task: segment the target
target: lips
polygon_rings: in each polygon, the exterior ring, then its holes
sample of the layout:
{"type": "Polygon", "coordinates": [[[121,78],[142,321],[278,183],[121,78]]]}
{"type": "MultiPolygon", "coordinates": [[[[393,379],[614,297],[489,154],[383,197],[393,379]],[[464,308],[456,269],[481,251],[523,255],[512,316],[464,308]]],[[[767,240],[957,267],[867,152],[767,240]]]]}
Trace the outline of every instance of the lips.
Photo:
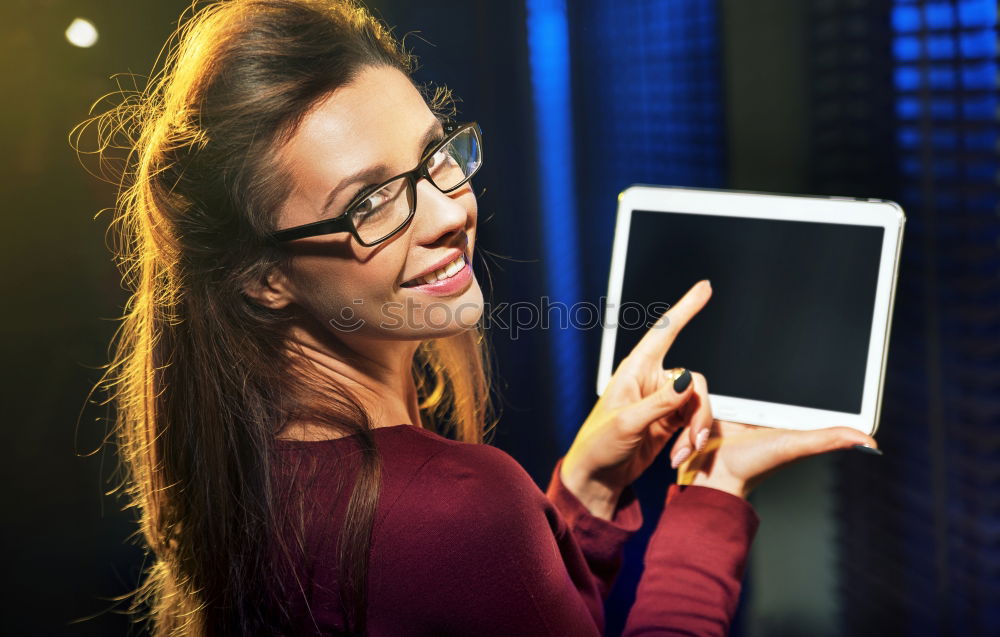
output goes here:
{"type": "Polygon", "coordinates": [[[420,275],[409,280],[402,284],[402,287],[413,287],[419,285],[423,285],[447,279],[459,272],[467,265],[467,262],[464,253],[460,252],[420,275]]]}
{"type": "Polygon", "coordinates": [[[427,295],[434,297],[447,298],[462,294],[474,284],[475,280],[471,267],[466,258],[464,254],[456,260],[462,265],[448,277],[448,272],[453,270],[457,264],[449,264],[443,271],[444,278],[439,279],[435,278],[432,282],[426,283],[419,282],[428,280],[429,276],[436,277],[442,275],[442,270],[435,271],[435,274],[418,278],[416,284],[403,288],[412,294],[427,295]]]}

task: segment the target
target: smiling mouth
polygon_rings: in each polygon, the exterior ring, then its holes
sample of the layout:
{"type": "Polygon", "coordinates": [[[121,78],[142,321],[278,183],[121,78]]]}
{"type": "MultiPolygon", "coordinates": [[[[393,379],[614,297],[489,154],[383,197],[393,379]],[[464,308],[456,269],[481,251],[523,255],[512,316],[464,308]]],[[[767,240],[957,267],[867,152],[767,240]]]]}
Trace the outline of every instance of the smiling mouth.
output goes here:
{"type": "Polygon", "coordinates": [[[415,278],[402,284],[401,287],[413,287],[442,281],[452,277],[467,266],[467,262],[464,252],[450,263],[443,267],[427,275],[415,278]]]}

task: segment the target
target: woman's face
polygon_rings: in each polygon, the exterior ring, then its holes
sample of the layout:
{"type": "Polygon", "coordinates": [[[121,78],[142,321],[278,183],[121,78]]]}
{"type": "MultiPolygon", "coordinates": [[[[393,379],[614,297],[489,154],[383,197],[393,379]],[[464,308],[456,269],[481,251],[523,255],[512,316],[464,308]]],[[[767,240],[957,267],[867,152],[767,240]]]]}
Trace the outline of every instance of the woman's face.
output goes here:
{"type": "MultiPolygon", "coordinates": [[[[331,331],[380,338],[408,340],[446,336],[474,326],[483,312],[483,295],[471,267],[477,219],[477,204],[470,182],[446,195],[424,178],[416,186],[416,211],[408,226],[384,242],[369,248],[361,245],[348,232],[300,239],[284,244],[292,256],[284,277],[288,301],[296,304],[331,331]],[[413,280],[458,259],[447,271],[464,266],[447,281],[415,285],[413,280]]],[[[377,67],[362,70],[353,82],[337,90],[308,113],[282,151],[280,157],[292,176],[292,191],[279,212],[277,228],[286,228],[340,215],[359,192],[416,167],[428,148],[444,137],[441,125],[406,75],[392,68],[377,67]]]]}

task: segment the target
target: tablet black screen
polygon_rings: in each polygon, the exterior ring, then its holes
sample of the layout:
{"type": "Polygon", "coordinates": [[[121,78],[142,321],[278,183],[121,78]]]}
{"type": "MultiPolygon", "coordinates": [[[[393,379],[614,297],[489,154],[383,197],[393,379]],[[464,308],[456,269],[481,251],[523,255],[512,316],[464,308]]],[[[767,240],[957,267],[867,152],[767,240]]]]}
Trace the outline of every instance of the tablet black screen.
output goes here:
{"type": "MultiPolygon", "coordinates": [[[[711,393],[742,398],[860,414],[884,228],[878,227],[677,213],[633,211],[621,302],[639,303],[643,308],[674,303],[698,280],[709,278],[714,292],[704,309],[685,327],[664,360],[665,368],[686,367],[705,374],[711,393]]],[[[621,318],[615,345],[615,367],[644,334],[647,327],[621,318]]]]}

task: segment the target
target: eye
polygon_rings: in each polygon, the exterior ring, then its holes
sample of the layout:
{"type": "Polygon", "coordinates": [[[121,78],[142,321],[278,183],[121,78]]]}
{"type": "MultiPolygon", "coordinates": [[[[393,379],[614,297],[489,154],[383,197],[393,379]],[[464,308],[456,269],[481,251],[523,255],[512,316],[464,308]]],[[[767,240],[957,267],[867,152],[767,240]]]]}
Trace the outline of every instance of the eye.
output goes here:
{"type": "Polygon", "coordinates": [[[446,147],[442,147],[430,157],[427,163],[427,168],[430,170],[440,166],[440,164],[448,159],[448,155],[446,147]]]}
{"type": "Polygon", "coordinates": [[[363,212],[372,208],[372,199],[378,200],[379,193],[374,191],[375,185],[367,185],[360,189],[353,197],[346,207],[342,209],[341,216],[347,214],[358,212],[363,212]]]}
{"type": "Polygon", "coordinates": [[[388,196],[387,188],[383,188],[373,193],[361,200],[351,207],[353,214],[363,216],[367,215],[378,209],[387,200],[388,196]]]}

